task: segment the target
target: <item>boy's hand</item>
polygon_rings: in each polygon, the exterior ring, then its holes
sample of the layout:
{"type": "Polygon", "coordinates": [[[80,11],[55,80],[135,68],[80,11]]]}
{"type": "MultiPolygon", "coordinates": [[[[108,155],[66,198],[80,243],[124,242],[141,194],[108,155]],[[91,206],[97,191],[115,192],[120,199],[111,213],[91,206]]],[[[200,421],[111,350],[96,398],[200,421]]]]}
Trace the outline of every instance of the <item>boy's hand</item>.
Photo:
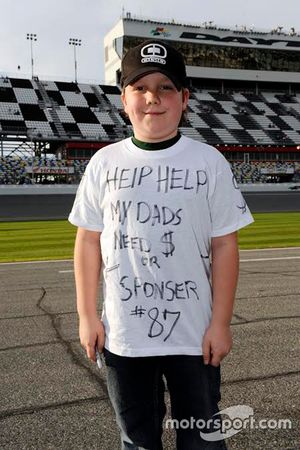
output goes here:
{"type": "Polygon", "coordinates": [[[206,331],[203,339],[203,343],[202,348],[203,354],[204,364],[210,364],[216,367],[220,364],[221,360],[230,352],[232,345],[232,336],[230,326],[222,326],[210,325],[206,331]]]}
{"type": "Polygon", "coordinates": [[[88,358],[95,362],[96,362],[96,354],[95,350],[97,345],[97,347],[100,353],[102,352],[104,346],[105,336],[105,332],[103,323],[98,316],[92,317],[80,317],[79,324],[79,330],[80,342],[82,346],[86,351],[88,358]]]}

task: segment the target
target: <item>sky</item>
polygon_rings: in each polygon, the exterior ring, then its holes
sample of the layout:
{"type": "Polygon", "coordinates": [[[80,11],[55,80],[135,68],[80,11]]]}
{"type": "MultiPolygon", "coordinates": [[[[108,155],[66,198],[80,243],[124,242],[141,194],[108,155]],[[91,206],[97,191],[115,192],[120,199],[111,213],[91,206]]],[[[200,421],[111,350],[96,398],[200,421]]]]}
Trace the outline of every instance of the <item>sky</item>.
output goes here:
{"type": "Polygon", "coordinates": [[[105,35],[118,21],[122,15],[122,11],[131,13],[132,17],[169,21],[173,19],[180,23],[200,24],[204,22],[213,21],[217,26],[235,29],[236,25],[268,31],[281,25],[288,32],[292,26],[300,34],[300,0],[205,0],[148,0],[144,1],[136,0],[0,0],[0,75],[31,77],[30,41],[26,39],[27,33],[36,33],[37,41],[33,43],[34,74],[43,79],[74,81],[74,48],[68,44],[70,38],[82,39],[82,47],[77,47],[78,81],[104,83],[104,71],[103,40],[105,35]]]}

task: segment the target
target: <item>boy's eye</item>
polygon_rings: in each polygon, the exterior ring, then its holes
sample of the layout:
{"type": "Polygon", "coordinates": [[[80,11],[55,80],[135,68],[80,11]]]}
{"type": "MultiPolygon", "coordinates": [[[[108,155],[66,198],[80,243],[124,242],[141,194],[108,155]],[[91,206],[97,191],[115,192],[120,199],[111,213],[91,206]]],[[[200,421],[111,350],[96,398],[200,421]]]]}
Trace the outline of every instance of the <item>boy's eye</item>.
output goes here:
{"type": "Polygon", "coordinates": [[[165,84],[167,85],[162,85],[161,88],[161,90],[173,90],[173,86],[169,84],[165,84]]]}

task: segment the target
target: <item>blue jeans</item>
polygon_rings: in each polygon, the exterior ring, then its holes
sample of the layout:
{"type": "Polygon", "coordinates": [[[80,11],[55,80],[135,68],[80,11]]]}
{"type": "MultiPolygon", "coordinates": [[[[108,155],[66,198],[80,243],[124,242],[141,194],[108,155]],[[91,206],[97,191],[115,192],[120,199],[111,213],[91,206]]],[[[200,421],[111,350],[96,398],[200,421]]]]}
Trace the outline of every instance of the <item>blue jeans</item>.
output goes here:
{"type": "MultiPolygon", "coordinates": [[[[176,423],[194,421],[194,426],[184,426],[176,428],[176,436],[177,450],[227,450],[224,441],[211,442],[201,439],[200,430],[195,424],[200,418],[201,424],[212,418],[214,414],[218,412],[218,403],[220,399],[220,367],[214,367],[210,365],[204,365],[202,356],[174,355],[146,357],[127,357],[115,355],[104,348],[104,353],[107,369],[107,380],[109,396],[115,411],[117,422],[121,432],[122,449],[142,450],[162,450],[162,424],[166,409],[164,398],[165,385],[163,379],[164,375],[170,395],[172,419],[177,419],[176,423]]],[[[202,432],[217,431],[211,423],[206,429],[201,429],[202,432]]]]}

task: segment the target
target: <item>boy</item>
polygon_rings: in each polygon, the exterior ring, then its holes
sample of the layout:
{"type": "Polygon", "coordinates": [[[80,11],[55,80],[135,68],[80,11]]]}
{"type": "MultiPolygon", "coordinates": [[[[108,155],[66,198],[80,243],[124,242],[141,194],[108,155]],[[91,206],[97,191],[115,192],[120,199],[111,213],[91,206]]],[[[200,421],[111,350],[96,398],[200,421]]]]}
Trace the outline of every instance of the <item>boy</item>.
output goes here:
{"type": "MultiPolygon", "coordinates": [[[[177,129],[189,98],[184,60],[179,52],[164,42],[151,40],[129,50],[122,61],[122,102],[133,127],[134,137],[106,147],[93,156],[82,179],[69,220],[78,227],[75,249],[75,270],[80,340],[90,359],[95,361],[95,348],[104,353],[107,370],[108,390],[120,429],[123,449],[161,450],[162,421],[165,413],[163,376],[170,393],[172,417],[178,420],[209,421],[218,411],[220,396],[220,361],[229,353],[232,343],[230,328],[238,270],[237,230],[252,222],[252,217],[236,185],[228,163],[216,149],[180,135],[177,129]],[[102,321],[97,316],[96,299],[101,263],[104,277],[104,299],[102,321]]],[[[177,446],[178,450],[225,449],[224,441],[210,442],[194,427],[176,429],[177,446]]],[[[209,424],[202,433],[216,430],[209,424]]]]}

